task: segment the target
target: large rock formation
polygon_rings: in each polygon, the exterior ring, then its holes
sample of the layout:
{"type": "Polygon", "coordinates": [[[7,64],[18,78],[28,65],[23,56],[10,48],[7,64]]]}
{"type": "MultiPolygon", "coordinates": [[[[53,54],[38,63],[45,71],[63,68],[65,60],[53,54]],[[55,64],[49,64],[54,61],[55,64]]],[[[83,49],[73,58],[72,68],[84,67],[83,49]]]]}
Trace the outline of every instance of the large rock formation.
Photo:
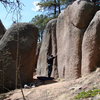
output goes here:
{"type": "Polygon", "coordinates": [[[0,21],[0,40],[6,31],[6,29],[3,24],[1,20],[0,21]]]}
{"type": "Polygon", "coordinates": [[[5,34],[2,38],[0,42],[0,70],[2,70],[2,75],[0,76],[2,79],[3,80],[1,85],[4,85],[2,86],[9,89],[13,89],[15,88],[15,84],[19,84],[21,82],[23,86],[23,84],[31,82],[33,79],[33,71],[35,70],[36,66],[35,67],[36,55],[37,39],[38,34],[38,30],[33,24],[25,23],[16,23],[18,24],[14,24],[11,28],[7,30],[5,34]],[[16,74],[16,70],[17,72],[19,74],[16,74]],[[20,75],[20,79],[19,77],[20,75]]]}
{"type": "MultiPolygon", "coordinates": [[[[49,22],[46,27],[44,34],[42,43],[39,56],[37,67],[37,73],[40,75],[46,76],[47,74],[47,53],[55,55],[57,51],[57,63],[56,71],[58,71],[59,78],[66,78],[66,80],[70,80],[78,78],[81,76],[81,70],[82,52],[82,42],[84,34],[88,26],[95,14],[98,9],[92,2],[84,1],[75,1],[70,5],[58,16],[57,21],[57,25],[53,23],[55,22],[54,20],[49,22]],[[56,37],[57,39],[57,47],[56,44],[56,37]],[[56,32],[55,30],[55,26],[53,25],[56,25],[56,32]]],[[[54,71],[53,73],[55,73],[54,71]]]]}
{"type": "Polygon", "coordinates": [[[100,57],[99,59],[100,53],[100,11],[98,11],[92,20],[87,29],[84,35],[82,46],[82,75],[86,75],[91,72],[93,71],[98,67],[100,67],[100,57]]]}
{"type": "Polygon", "coordinates": [[[57,20],[57,45],[58,65],[58,69],[59,77],[61,78],[65,77],[67,81],[68,80],[75,79],[81,76],[81,53],[82,37],[83,39],[84,32],[86,29],[88,25],[92,19],[96,11],[94,4],[86,1],[80,1],[79,4],[76,0],[73,4],[68,6],[59,16],[57,20]]]}
{"type": "MultiPolygon", "coordinates": [[[[37,65],[37,73],[38,75],[47,76],[48,75],[47,64],[47,54],[51,54],[56,55],[57,51],[57,47],[55,46],[57,46],[56,41],[56,23],[57,19],[54,19],[50,21],[47,25],[44,31],[44,33],[42,42],[40,51],[37,65]]],[[[57,59],[54,60],[53,69],[52,76],[55,77],[57,77],[57,59]]]]}

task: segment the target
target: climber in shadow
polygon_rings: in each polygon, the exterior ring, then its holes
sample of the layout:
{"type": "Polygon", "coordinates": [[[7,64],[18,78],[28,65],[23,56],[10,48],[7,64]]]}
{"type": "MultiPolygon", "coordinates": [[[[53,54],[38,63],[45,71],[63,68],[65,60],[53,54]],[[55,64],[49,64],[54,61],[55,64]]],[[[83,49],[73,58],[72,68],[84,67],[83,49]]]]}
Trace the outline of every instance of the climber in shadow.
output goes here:
{"type": "Polygon", "coordinates": [[[56,57],[57,56],[49,55],[47,57],[48,69],[48,78],[51,78],[52,68],[53,70],[52,65],[53,67],[53,61],[56,57]]]}
{"type": "Polygon", "coordinates": [[[52,71],[53,67],[52,69],[53,65],[53,61],[56,57],[57,56],[49,55],[47,56],[47,60],[48,68],[47,66],[48,72],[48,77],[44,76],[38,76],[37,79],[41,82],[42,82],[43,85],[44,83],[47,84],[53,83],[57,81],[54,81],[54,78],[52,77],[51,76],[52,71]]]}

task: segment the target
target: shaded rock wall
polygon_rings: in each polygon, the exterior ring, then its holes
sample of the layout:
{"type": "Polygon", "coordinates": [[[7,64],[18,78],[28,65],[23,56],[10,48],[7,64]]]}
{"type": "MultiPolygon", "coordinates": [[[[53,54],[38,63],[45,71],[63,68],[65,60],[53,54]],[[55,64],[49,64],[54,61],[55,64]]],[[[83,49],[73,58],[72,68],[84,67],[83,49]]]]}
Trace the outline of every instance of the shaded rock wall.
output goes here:
{"type": "Polygon", "coordinates": [[[15,87],[16,81],[16,68],[19,74],[20,73],[17,77],[18,77],[18,83],[17,81],[18,87],[20,86],[19,83],[23,84],[22,85],[26,83],[32,82],[33,78],[33,71],[34,71],[36,67],[35,64],[36,55],[37,39],[38,30],[33,24],[23,23],[17,23],[19,24],[14,24],[11,28],[7,30],[5,34],[2,38],[0,42],[0,61],[1,59],[0,66],[1,64],[0,69],[4,71],[3,72],[1,76],[3,80],[3,86],[9,89],[14,89],[15,87]],[[18,58],[19,60],[18,61],[16,56],[18,53],[19,58],[18,58]],[[16,62],[18,62],[18,64],[17,69],[16,66],[16,62]],[[19,33],[19,37],[18,35],[19,33]],[[18,41],[19,39],[19,43],[18,41]],[[20,74],[20,78],[19,77],[20,74]],[[21,80],[19,79],[21,78],[21,80]]]}
{"type": "Polygon", "coordinates": [[[0,21],[0,40],[6,31],[6,29],[3,24],[1,20],[0,21]]]}

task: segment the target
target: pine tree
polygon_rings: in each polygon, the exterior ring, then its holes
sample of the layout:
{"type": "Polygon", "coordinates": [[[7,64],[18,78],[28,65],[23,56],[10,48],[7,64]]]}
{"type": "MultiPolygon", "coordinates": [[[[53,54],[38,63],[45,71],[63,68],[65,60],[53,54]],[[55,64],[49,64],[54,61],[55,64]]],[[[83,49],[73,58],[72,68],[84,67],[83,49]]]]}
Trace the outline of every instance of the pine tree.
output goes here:
{"type": "Polygon", "coordinates": [[[52,18],[42,14],[40,15],[38,15],[33,18],[32,17],[31,23],[32,23],[37,26],[39,30],[38,39],[40,42],[42,39],[42,37],[44,29],[48,21],[52,19],[52,18]]]}
{"type": "Polygon", "coordinates": [[[41,0],[41,2],[37,4],[40,6],[41,10],[43,10],[47,12],[48,12],[48,14],[55,17],[58,16],[62,9],[64,9],[66,7],[68,0],[41,0]]]}
{"type": "Polygon", "coordinates": [[[58,5],[56,0],[46,0],[42,1],[39,3],[38,4],[42,10],[43,10],[47,12],[48,12],[48,14],[52,16],[52,14],[55,18],[57,15],[57,7],[58,5]]]}

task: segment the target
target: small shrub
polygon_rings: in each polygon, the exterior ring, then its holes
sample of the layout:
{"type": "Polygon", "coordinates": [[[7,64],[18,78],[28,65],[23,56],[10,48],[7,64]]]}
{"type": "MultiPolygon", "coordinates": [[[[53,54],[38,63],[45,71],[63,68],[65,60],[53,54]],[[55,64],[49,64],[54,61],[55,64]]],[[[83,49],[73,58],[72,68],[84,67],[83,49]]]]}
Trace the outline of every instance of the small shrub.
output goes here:
{"type": "Polygon", "coordinates": [[[95,90],[91,90],[84,92],[86,91],[84,91],[80,93],[76,96],[75,95],[75,99],[80,99],[84,98],[93,97],[97,95],[98,94],[100,94],[100,89],[93,89],[95,90]]]}

